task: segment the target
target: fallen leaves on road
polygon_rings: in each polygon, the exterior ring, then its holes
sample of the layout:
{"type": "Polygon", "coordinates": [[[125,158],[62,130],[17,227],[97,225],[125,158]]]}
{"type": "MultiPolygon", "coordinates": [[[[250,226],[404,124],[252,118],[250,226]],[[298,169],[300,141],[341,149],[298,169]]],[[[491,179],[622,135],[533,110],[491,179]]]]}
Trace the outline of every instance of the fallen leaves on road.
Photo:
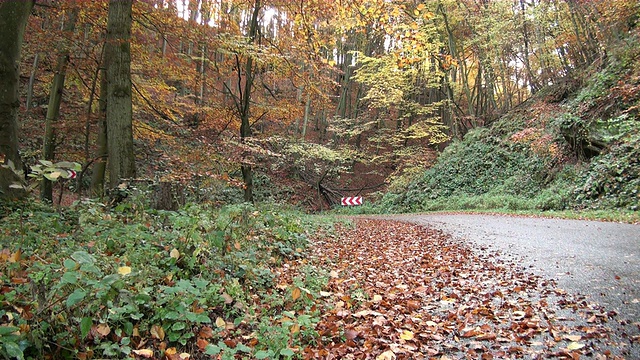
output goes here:
{"type": "Polygon", "coordinates": [[[312,249],[314,258],[330,273],[329,286],[319,299],[327,310],[316,328],[320,337],[318,346],[303,351],[306,358],[338,359],[365,359],[468,358],[473,359],[540,358],[550,356],[571,359],[589,356],[600,359],[617,359],[610,350],[619,344],[612,343],[608,321],[616,314],[606,312],[598,306],[556,288],[554,282],[528,273],[510,261],[504,260],[486,251],[475,251],[441,232],[416,225],[378,220],[358,219],[354,228],[344,229],[341,236],[316,242],[312,249]]]}

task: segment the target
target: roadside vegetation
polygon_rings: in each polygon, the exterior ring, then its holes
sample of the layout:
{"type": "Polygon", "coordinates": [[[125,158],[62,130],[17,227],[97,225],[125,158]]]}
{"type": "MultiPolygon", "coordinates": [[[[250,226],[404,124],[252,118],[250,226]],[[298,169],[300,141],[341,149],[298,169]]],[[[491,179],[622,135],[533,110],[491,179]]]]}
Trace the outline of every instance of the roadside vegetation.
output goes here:
{"type": "Polygon", "coordinates": [[[188,205],[177,211],[156,211],[149,208],[142,199],[133,197],[111,209],[98,202],[78,202],[68,209],[57,211],[47,206],[27,205],[2,217],[0,275],[3,284],[0,293],[0,357],[17,359],[68,358],[82,359],[127,357],[181,359],[188,355],[232,359],[238,356],[260,359],[291,358],[317,337],[314,325],[319,321],[320,311],[313,300],[326,283],[328,274],[310,264],[297,266],[312,234],[332,234],[333,222],[281,207],[234,205],[218,208],[202,205],[188,205]],[[293,274],[282,273],[289,268],[293,274]]]}
{"type": "Polygon", "coordinates": [[[397,178],[369,211],[376,212],[467,211],[491,211],[534,214],[543,213],[568,217],[581,217],[635,222],[640,204],[640,138],[637,119],[640,89],[639,54],[637,47],[628,44],[611,54],[607,66],[594,66],[587,77],[581,79],[573,78],[539,92],[535,96],[489,126],[470,131],[462,140],[452,142],[440,155],[435,165],[424,171],[397,178]]]}

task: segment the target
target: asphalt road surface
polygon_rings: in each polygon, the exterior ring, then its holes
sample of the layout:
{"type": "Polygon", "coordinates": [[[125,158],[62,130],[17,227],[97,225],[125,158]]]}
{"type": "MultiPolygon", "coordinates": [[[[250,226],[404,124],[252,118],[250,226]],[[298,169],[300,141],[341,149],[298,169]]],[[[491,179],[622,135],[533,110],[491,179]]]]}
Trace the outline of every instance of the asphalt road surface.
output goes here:
{"type": "Polygon", "coordinates": [[[560,288],[565,290],[589,295],[608,307],[612,306],[616,309],[628,309],[635,318],[640,320],[640,225],[589,221],[460,214],[458,215],[421,215],[399,216],[398,219],[426,225],[440,229],[468,242],[497,251],[507,257],[519,257],[523,267],[531,269],[535,273],[557,280],[560,288]]]}
{"type": "Polygon", "coordinates": [[[635,324],[630,327],[637,333],[640,320],[640,225],[587,221],[464,214],[451,215],[443,214],[433,215],[413,215],[393,216],[394,219],[421,224],[440,229],[459,239],[466,241],[476,248],[496,251],[505,258],[517,259],[518,263],[535,274],[551,279],[557,280],[558,287],[572,293],[586,296],[591,301],[599,304],[610,310],[615,310],[620,316],[635,324]]]}

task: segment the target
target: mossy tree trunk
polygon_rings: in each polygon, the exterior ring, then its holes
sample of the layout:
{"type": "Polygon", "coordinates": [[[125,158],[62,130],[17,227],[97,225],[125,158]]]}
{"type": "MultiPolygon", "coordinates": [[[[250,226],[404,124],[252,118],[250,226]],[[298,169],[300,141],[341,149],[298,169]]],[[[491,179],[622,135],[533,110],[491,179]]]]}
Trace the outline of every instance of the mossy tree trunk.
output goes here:
{"type": "Polygon", "coordinates": [[[106,115],[108,152],[109,186],[113,188],[119,185],[123,180],[134,178],[136,173],[132,125],[132,88],[130,67],[131,59],[131,48],[130,44],[132,17],[132,0],[110,0],[108,17],[105,58],[106,65],[107,93],[106,115]]]}
{"type": "MultiPolygon", "coordinates": [[[[19,80],[19,68],[21,49],[25,27],[35,1],[22,1],[0,0],[0,7],[0,56],[0,164],[7,164],[10,160],[17,170],[22,170],[23,164],[18,149],[18,120],[19,98],[18,92],[19,80]]],[[[26,196],[26,192],[10,187],[12,183],[22,180],[15,172],[0,166],[0,198],[22,198],[26,196]]]]}

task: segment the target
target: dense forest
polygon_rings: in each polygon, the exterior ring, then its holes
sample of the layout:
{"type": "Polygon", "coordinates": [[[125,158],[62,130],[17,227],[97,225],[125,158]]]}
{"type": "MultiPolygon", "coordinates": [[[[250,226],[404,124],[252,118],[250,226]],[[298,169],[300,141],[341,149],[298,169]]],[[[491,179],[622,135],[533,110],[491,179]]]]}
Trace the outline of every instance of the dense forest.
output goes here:
{"type": "MultiPolygon", "coordinates": [[[[578,301],[519,270],[481,258],[438,233],[403,225],[383,232],[384,222],[364,221],[366,231],[339,217],[309,215],[333,208],[334,213],[381,213],[453,210],[510,211],[600,211],[621,213],[616,220],[637,221],[640,202],[640,139],[637,116],[640,108],[640,4],[634,0],[433,0],[95,0],[0,1],[0,357],[25,359],[155,358],[160,359],[291,359],[344,358],[408,359],[417,354],[439,358],[578,358],[582,355],[606,359],[625,346],[608,343],[605,315],[584,301],[578,301]],[[422,274],[433,279],[452,279],[431,293],[429,320],[411,315],[422,307],[408,285],[376,278],[382,286],[366,287],[354,269],[366,274],[365,261],[354,265],[353,248],[378,250],[392,233],[412,252],[434,255],[422,274]],[[542,327],[540,317],[551,314],[552,297],[560,297],[558,308],[589,315],[589,325],[564,324],[542,327]],[[365,206],[340,208],[341,197],[364,195],[365,206]],[[455,276],[474,273],[486,298],[478,299],[478,284],[455,276]],[[457,315],[447,307],[463,299],[473,299],[457,315]]],[[[406,254],[389,250],[395,262],[366,265],[399,273],[406,254]]]]}
{"type": "MultiPolygon", "coordinates": [[[[4,23],[5,41],[21,40],[19,81],[5,84],[12,98],[3,110],[3,156],[18,172],[23,166],[40,184],[40,198],[53,202],[53,193],[76,193],[66,202],[85,197],[115,196],[128,186],[153,187],[158,197],[170,197],[163,206],[188,199],[221,203],[260,200],[291,201],[311,209],[330,208],[344,195],[382,193],[389,183],[432,165],[438,151],[475,128],[484,128],[544,89],[554,85],[559,102],[586,80],[586,75],[603,69],[622,43],[634,33],[638,10],[636,1],[325,1],[177,1],[93,2],[74,1],[2,2],[5,14],[21,13],[21,24],[4,23]],[[72,181],[66,180],[72,170],[79,175],[72,181]]],[[[20,195],[6,168],[2,173],[3,197],[20,195]]],[[[531,125],[532,134],[521,136],[536,136],[541,129],[531,125]]],[[[539,146],[558,146],[552,141],[539,146]]],[[[586,156],[592,147],[583,147],[586,156]]]]}

